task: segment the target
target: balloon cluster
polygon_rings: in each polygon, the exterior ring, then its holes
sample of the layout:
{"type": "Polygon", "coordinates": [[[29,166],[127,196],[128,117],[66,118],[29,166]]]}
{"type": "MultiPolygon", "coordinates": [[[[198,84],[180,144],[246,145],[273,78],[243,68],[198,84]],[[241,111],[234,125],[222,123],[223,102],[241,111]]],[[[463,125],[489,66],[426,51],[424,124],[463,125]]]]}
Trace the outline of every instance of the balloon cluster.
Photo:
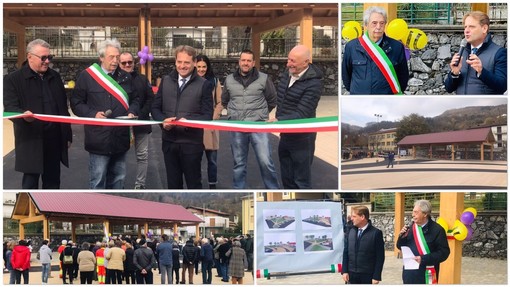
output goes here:
{"type": "Polygon", "coordinates": [[[424,48],[428,42],[427,36],[422,30],[414,28],[408,28],[407,23],[402,19],[399,18],[391,20],[386,28],[386,35],[396,40],[400,41],[407,47],[412,50],[419,50],[424,48]]]}
{"type": "Polygon", "coordinates": [[[148,231],[146,235],[147,238],[152,238],[153,235],[151,231],[148,231]]]}
{"type": "Polygon", "coordinates": [[[137,54],[140,59],[140,64],[142,65],[146,64],[146,63],[154,60],[154,58],[153,54],[149,53],[149,48],[148,46],[144,46],[144,47],[140,52],[139,50],[137,54]]]}
{"type": "Polygon", "coordinates": [[[452,236],[456,239],[460,241],[469,240],[473,237],[473,230],[471,226],[477,214],[476,208],[470,207],[465,209],[461,215],[460,220],[456,219],[452,229],[448,229],[448,224],[444,218],[439,217],[436,222],[445,229],[448,237],[452,236]]]}
{"type": "Polygon", "coordinates": [[[360,24],[358,22],[354,21],[349,21],[345,23],[343,28],[342,29],[341,34],[344,39],[348,41],[355,39],[361,36],[362,34],[362,28],[360,24]]]}

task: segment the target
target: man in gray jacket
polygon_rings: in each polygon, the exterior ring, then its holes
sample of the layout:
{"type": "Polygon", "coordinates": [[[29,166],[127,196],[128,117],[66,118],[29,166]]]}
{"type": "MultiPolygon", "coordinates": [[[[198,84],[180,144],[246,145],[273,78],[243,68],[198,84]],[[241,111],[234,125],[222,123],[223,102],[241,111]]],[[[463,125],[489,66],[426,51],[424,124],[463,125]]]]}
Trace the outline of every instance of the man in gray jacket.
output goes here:
{"type": "MultiPolygon", "coordinates": [[[[255,67],[254,53],[249,50],[244,50],[241,54],[239,61],[239,67],[237,71],[227,76],[225,80],[222,96],[222,105],[228,110],[228,119],[238,121],[264,121],[268,120],[269,114],[276,106],[276,90],[270,78],[267,74],[258,71],[255,67]]],[[[231,132],[231,147],[234,159],[233,180],[233,188],[238,189],[244,189],[246,185],[247,162],[250,142],[254,150],[259,166],[262,178],[266,189],[279,189],[277,175],[271,155],[272,150],[269,141],[268,133],[238,132],[231,132]]]]}
{"type": "Polygon", "coordinates": [[[42,284],[47,284],[51,266],[52,255],[52,251],[51,250],[48,246],[49,241],[47,240],[43,240],[39,251],[38,258],[40,261],[42,268],[42,284]]]}

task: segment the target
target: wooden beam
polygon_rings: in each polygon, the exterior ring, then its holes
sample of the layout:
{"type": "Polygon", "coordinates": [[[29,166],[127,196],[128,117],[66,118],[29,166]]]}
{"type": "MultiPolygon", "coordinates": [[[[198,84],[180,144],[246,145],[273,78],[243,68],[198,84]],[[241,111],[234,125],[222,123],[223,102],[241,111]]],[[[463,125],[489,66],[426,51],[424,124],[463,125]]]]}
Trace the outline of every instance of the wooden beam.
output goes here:
{"type": "Polygon", "coordinates": [[[152,26],[154,27],[177,26],[175,27],[190,26],[253,26],[265,21],[270,21],[269,17],[262,18],[260,17],[219,17],[221,18],[213,17],[204,17],[200,18],[188,17],[177,17],[166,16],[152,19],[152,26]]]}
{"type": "MultiPolygon", "coordinates": [[[[450,254],[447,260],[440,264],[439,284],[460,284],[461,282],[462,242],[453,239],[448,241],[450,249],[450,254]]],[[[449,227],[453,227],[455,220],[459,218],[464,209],[464,193],[460,192],[440,192],[440,212],[439,216],[445,219],[449,227]]]]}
{"type": "Polygon", "coordinates": [[[201,234],[200,236],[200,231],[199,224],[198,222],[195,226],[196,230],[196,239],[200,238],[201,234]]]}
{"type": "Polygon", "coordinates": [[[452,143],[451,158],[452,161],[455,161],[455,144],[452,143]]]}
{"type": "Polygon", "coordinates": [[[484,14],[489,14],[489,3],[471,3],[471,11],[480,11],[486,13],[484,14]]]}
{"type": "Polygon", "coordinates": [[[481,161],[484,161],[484,144],[482,144],[484,143],[480,144],[480,155],[481,161]]]}
{"type": "Polygon", "coordinates": [[[273,30],[290,25],[297,24],[303,19],[304,15],[304,9],[300,9],[276,18],[274,19],[270,19],[267,21],[259,24],[252,27],[252,33],[262,33],[273,30]]]}
{"type": "MultiPolygon", "coordinates": [[[[147,45],[148,46],[150,51],[152,51],[152,40],[151,42],[152,36],[152,22],[151,18],[150,11],[147,12],[146,23],[146,30],[148,42],[147,45]]],[[[146,76],[148,79],[149,83],[152,83],[152,66],[151,62],[148,62],[147,67],[146,76]]]]}
{"type": "Polygon", "coordinates": [[[251,35],[251,44],[252,42],[251,50],[252,50],[254,54],[255,66],[258,69],[260,69],[261,49],[260,51],[261,35],[260,33],[254,33],[254,31],[251,35]]]}
{"type": "Polygon", "coordinates": [[[72,222],[71,223],[71,240],[76,243],[77,243],[76,231],[76,227],[77,225],[72,222]]]}
{"type": "MultiPolygon", "coordinates": [[[[139,44],[138,51],[142,50],[143,47],[147,45],[147,35],[146,16],[146,11],[145,9],[141,9],[139,13],[138,26],[138,32],[139,36],[138,43],[139,44]]],[[[143,65],[139,64],[139,71],[140,73],[145,75],[147,67],[146,69],[147,64],[143,65]]]]}
{"type": "Polygon", "coordinates": [[[281,192],[267,192],[267,201],[270,202],[282,201],[283,197],[283,193],[281,192]]]}
{"type": "Polygon", "coordinates": [[[174,241],[178,241],[178,224],[176,223],[174,223],[173,228],[173,232],[172,236],[174,239],[174,241]]]}
{"type": "Polygon", "coordinates": [[[44,219],[43,222],[43,239],[47,239],[51,242],[50,238],[50,234],[49,221],[48,219],[44,219]]]}
{"type": "Polygon", "coordinates": [[[20,219],[20,224],[26,224],[30,223],[43,221],[46,220],[46,216],[44,215],[39,215],[37,216],[27,217],[23,219],[20,219]]]}
{"type": "Polygon", "coordinates": [[[405,222],[404,217],[405,219],[405,193],[401,192],[396,192],[395,195],[395,215],[394,220],[395,218],[394,231],[394,240],[395,244],[394,249],[394,254],[397,256],[400,252],[398,248],[396,246],[396,242],[399,235],[400,231],[403,227],[405,222]]]}
{"type": "Polygon", "coordinates": [[[25,26],[6,18],[4,18],[3,27],[5,32],[10,32],[18,34],[24,34],[25,32],[25,26]]]}
{"type": "Polygon", "coordinates": [[[21,220],[19,223],[19,239],[24,239],[25,237],[25,229],[24,224],[21,223],[21,220]]]}

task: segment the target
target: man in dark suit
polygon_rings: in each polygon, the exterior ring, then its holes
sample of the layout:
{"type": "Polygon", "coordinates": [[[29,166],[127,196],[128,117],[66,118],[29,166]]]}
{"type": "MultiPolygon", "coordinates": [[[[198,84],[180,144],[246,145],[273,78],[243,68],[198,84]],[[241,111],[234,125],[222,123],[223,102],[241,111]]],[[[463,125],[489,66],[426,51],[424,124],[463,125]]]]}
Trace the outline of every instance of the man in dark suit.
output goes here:
{"type": "Polygon", "coordinates": [[[385,254],[383,237],[381,231],[372,225],[369,219],[369,209],[365,206],[356,206],[351,208],[351,218],[353,225],[346,238],[346,242],[343,255],[342,274],[344,281],[351,284],[378,284],[381,280],[381,275],[385,258],[385,254]]]}
{"type": "Polygon", "coordinates": [[[413,219],[413,223],[410,227],[404,226],[401,231],[397,243],[397,248],[401,249],[402,246],[408,246],[415,255],[415,259],[419,264],[419,269],[413,270],[403,270],[403,284],[424,284],[426,283],[437,284],[439,276],[439,265],[448,258],[450,251],[445,230],[438,224],[430,219],[432,210],[430,202],[426,200],[417,200],[412,213],[413,219]]]}
{"type": "MultiPolygon", "coordinates": [[[[30,117],[22,119],[14,119],[15,148],[16,152],[15,171],[23,172],[22,189],[37,189],[41,177],[43,189],[60,189],[60,161],[68,168],[68,148],[72,141],[72,133],[70,124],[45,122],[30,117]]],[[[3,93],[4,97],[4,111],[9,112],[16,112],[28,114],[36,113],[52,115],[69,116],[67,105],[67,99],[63,83],[60,74],[48,67],[53,57],[50,53],[50,45],[42,39],[37,39],[30,42],[27,46],[27,59],[20,69],[4,77],[3,93]]]]}

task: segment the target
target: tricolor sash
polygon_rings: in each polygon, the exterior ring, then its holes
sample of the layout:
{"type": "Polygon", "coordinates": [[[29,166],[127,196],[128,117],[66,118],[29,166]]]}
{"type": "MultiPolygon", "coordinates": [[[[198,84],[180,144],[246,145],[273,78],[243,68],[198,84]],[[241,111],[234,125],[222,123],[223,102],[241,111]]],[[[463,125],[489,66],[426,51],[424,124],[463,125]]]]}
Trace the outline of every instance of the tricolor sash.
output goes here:
{"type": "Polygon", "coordinates": [[[368,31],[362,35],[359,39],[360,43],[365,50],[380,70],[383,75],[387,81],[394,94],[402,94],[401,88],[393,65],[384,51],[368,37],[368,31]]]}
{"type": "Polygon", "coordinates": [[[100,66],[96,62],[88,68],[86,70],[92,77],[95,81],[107,91],[119,101],[124,107],[127,111],[129,108],[129,97],[125,90],[111,77],[106,74],[100,66]]]}
{"type": "MultiPolygon", "coordinates": [[[[422,227],[416,224],[413,224],[413,235],[415,242],[416,246],[420,256],[426,255],[430,253],[430,250],[424,236],[423,232],[422,227]]],[[[428,284],[438,284],[437,279],[437,273],[434,266],[433,265],[431,266],[426,266],[425,275],[425,283],[428,284]]]]}

